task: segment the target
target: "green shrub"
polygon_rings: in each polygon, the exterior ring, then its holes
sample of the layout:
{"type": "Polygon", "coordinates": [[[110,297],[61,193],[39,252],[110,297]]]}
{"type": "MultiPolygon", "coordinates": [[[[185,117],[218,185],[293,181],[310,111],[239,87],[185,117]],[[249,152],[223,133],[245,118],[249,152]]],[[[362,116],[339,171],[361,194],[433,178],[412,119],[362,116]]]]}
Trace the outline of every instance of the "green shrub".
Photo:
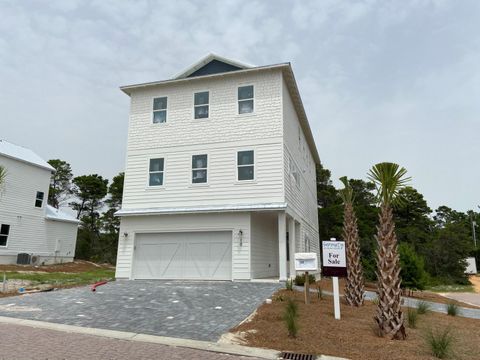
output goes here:
{"type": "Polygon", "coordinates": [[[430,311],[430,304],[424,301],[420,301],[417,303],[417,307],[416,309],[419,315],[421,315],[425,314],[430,311]]]}
{"type": "Polygon", "coordinates": [[[407,312],[407,316],[408,324],[410,328],[416,328],[418,316],[419,313],[418,313],[417,309],[408,308],[407,312]]]}
{"type": "MultiPolygon", "coordinates": [[[[303,275],[297,275],[295,278],[295,285],[299,286],[303,286],[305,283],[305,274],[301,274],[303,275]]],[[[316,280],[314,275],[313,274],[309,274],[309,283],[311,284],[315,283],[316,280]]]]}
{"type": "Polygon", "coordinates": [[[293,281],[292,279],[288,279],[286,282],[285,287],[286,285],[286,290],[293,291],[293,281]]]}
{"type": "Polygon", "coordinates": [[[289,299],[286,305],[284,314],[283,319],[287,328],[288,334],[291,337],[296,337],[298,332],[298,321],[297,323],[298,315],[298,305],[291,299],[289,299]]]}
{"type": "Polygon", "coordinates": [[[459,308],[457,304],[453,302],[451,302],[447,304],[446,305],[447,314],[451,316],[455,316],[459,314],[459,308]]]}
{"type": "Polygon", "coordinates": [[[402,285],[402,288],[405,288],[415,290],[424,290],[428,282],[428,275],[425,269],[423,257],[416,253],[413,247],[407,243],[401,243],[398,247],[400,257],[402,285]]]}
{"type": "Polygon", "coordinates": [[[379,300],[378,296],[372,299],[372,303],[378,306],[379,304],[379,300]]]}
{"type": "Polygon", "coordinates": [[[431,329],[427,335],[426,340],[432,354],[434,356],[440,359],[443,359],[447,357],[451,354],[454,338],[451,332],[451,328],[447,328],[442,331],[437,332],[432,330],[431,329]]]}

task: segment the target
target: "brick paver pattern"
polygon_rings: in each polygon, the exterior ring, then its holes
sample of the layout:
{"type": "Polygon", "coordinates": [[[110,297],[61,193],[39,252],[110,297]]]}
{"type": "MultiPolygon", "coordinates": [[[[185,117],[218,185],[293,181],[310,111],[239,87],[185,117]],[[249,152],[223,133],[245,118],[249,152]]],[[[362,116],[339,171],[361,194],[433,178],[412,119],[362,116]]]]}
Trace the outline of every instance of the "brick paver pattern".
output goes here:
{"type": "Polygon", "coordinates": [[[0,359],[5,360],[34,360],[78,360],[82,359],[97,360],[137,360],[150,359],[191,360],[211,359],[216,360],[254,360],[256,359],[211,352],[135,341],[121,340],[89,335],[68,333],[52,330],[34,328],[25,326],[6,324],[0,324],[0,359]]]}
{"type": "Polygon", "coordinates": [[[33,294],[0,299],[0,316],[13,317],[86,327],[115,330],[197,340],[217,341],[221,335],[250,315],[256,308],[282,286],[278,283],[224,282],[202,282],[144,281],[137,280],[133,281],[116,281],[98,288],[96,293],[90,291],[89,287],[67,289],[51,292],[33,294]]]}

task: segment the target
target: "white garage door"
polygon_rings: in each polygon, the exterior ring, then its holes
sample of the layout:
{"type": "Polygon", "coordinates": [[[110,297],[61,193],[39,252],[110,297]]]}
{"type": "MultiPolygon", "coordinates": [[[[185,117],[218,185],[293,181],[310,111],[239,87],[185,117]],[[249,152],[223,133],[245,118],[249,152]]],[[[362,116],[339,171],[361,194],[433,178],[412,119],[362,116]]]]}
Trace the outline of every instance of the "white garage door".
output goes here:
{"type": "Polygon", "coordinates": [[[217,280],[231,280],[231,254],[232,232],[185,232],[178,233],[137,234],[136,239],[133,276],[136,279],[194,279],[217,280]]]}

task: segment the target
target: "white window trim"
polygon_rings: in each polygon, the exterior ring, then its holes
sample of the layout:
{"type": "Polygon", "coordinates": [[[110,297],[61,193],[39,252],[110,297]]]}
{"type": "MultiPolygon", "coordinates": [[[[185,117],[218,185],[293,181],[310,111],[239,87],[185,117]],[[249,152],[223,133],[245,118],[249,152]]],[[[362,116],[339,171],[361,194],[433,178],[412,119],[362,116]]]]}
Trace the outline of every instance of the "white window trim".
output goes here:
{"type": "Polygon", "coordinates": [[[157,96],[153,96],[151,99],[150,111],[151,113],[151,119],[150,124],[153,125],[157,126],[158,125],[163,125],[168,123],[169,112],[169,108],[170,104],[169,97],[166,95],[159,95],[157,96]],[[167,105],[166,109],[159,110],[155,110],[153,109],[154,105],[154,100],[158,98],[166,98],[167,100],[167,105]],[[154,123],[154,113],[159,111],[163,111],[164,110],[166,111],[166,115],[165,122],[161,123],[154,123]]]}
{"type": "Polygon", "coordinates": [[[256,111],[256,99],[255,101],[256,89],[255,91],[256,85],[253,83],[247,83],[243,84],[238,84],[236,88],[236,112],[237,116],[248,116],[255,115],[256,111]],[[253,97],[248,99],[244,99],[240,100],[238,96],[238,91],[240,87],[246,87],[248,86],[253,86],[253,97]],[[240,101],[246,101],[249,100],[253,100],[253,111],[248,113],[240,113],[239,110],[239,105],[240,101]]]}
{"type": "MultiPolygon", "coordinates": [[[[209,176],[210,156],[208,152],[202,152],[204,153],[199,153],[191,154],[190,161],[190,185],[194,187],[201,186],[208,186],[210,177],[209,176]],[[205,168],[193,168],[193,156],[197,156],[199,155],[206,155],[207,157],[207,167],[205,168]],[[206,182],[198,183],[194,183],[193,180],[193,171],[196,170],[206,170],[206,174],[207,180],[206,182]]],[[[200,119],[195,119],[198,120],[200,119]]]]}
{"type": "MultiPolygon", "coordinates": [[[[147,158],[147,167],[146,186],[146,190],[165,189],[166,179],[167,156],[158,155],[152,155],[147,158]],[[162,159],[162,157],[164,162],[163,171],[163,181],[162,185],[152,186],[150,184],[150,160],[155,159],[162,159]]],[[[159,170],[158,172],[154,172],[156,173],[160,172],[159,170]]]]}
{"type": "Polygon", "coordinates": [[[0,249],[1,248],[3,249],[8,248],[9,241],[11,234],[12,230],[12,226],[9,224],[4,224],[0,223],[0,231],[1,229],[1,225],[9,225],[9,234],[7,236],[7,240],[5,245],[0,245],[0,249]]]}
{"type": "Polygon", "coordinates": [[[35,209],[43,209],[44,205],[45,197],[45,192],[43,191],[38,191],[38,189],[35,193],[35,197],[34,206],[35,209]],[[37,200],[41,200],[38,198],[37,197],[37,193],[40,193],[38,192],[43,193],[43,199],[41,199],[42,202],[40,207],[37,207],[36,204],[37,200]]]}
{"type": "Polygon", "coordinates": [[[246,148],[244,149],[238,149],[235,153],[235,175],[236,183],[239,184],[250,183],[255,183],[257,180],[257,169],[256,171],[257,156],[256,152],[257,152],[255,148],[246,148]],[[253,163],[252,165],[239,165],[238,162],[238,153],[240,152],[244,152],[247,151],[253,151],[253,163]],[[253,179],[243,180],[239,180],[239,174],[238,170],[239,166],[242,167],[251,166],[253,165],[253,179]]]}
{"type": "MultiPolygon", "coordinates": [[[[202,90],[197,90],[193,92],[192,101],[193,99],[193,108],[192,119],[197,122],[198,121],[200,121],[209,120],[211,116],[211,93],[210,89],[206,89],[202,90]],[[199,105],[195,105],[195,94],[199,93],[203,93],[201,92],[208,92],[209,100],[207,104],[199,105]],[[204,106],[207,105],[208,107],[208,117],[204,118],[195,118],[195,108],[200,106],[204,106]]],[[[167,107],[168,105],[168,100],[167,102],[167,107]]]]}
{"type": "Polygon", "coordinates": [[[297,164],[290,155],[289,162],[289,172],[292,180],[295,184],[298,189],[302,188],[301,187],[302,174],[300,173],[300,169],[297,164]],[[294,175],[294,171],[292,170],[296,170],[296,172],[298,175],[298,182],[294,175]]]}

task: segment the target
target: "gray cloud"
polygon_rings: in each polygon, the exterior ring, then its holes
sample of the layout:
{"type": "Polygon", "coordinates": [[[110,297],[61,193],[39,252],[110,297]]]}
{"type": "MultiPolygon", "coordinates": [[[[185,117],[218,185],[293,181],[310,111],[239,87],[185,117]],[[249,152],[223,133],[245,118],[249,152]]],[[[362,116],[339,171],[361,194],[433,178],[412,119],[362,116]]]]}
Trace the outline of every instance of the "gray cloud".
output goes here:
{"type": "Polygon", "coordinates": [[[105,1],[0,1],[0,74],[2,115],[0,119],[0,137],[33,148],[45,158],[61,158],[70,162],[76,174],[96,172],[110,178],[124,168],[129,99],[117,89],[121,85],[168,78],[210,51],[258,65],[288,61],[292,62],[323,162],[333,173],[334,179],[344,175],[363,179],[370,165],[383,160],[397,161],[407,168],[414,179],[412,184],[424,194],[432,207],[444,204],[463,210],[475,207],[480,201],[480,171],[476,163],[480,156],[478,141],[480,129],[480,46],[479,3],[475,1],[296,1],[105,1]]]}

